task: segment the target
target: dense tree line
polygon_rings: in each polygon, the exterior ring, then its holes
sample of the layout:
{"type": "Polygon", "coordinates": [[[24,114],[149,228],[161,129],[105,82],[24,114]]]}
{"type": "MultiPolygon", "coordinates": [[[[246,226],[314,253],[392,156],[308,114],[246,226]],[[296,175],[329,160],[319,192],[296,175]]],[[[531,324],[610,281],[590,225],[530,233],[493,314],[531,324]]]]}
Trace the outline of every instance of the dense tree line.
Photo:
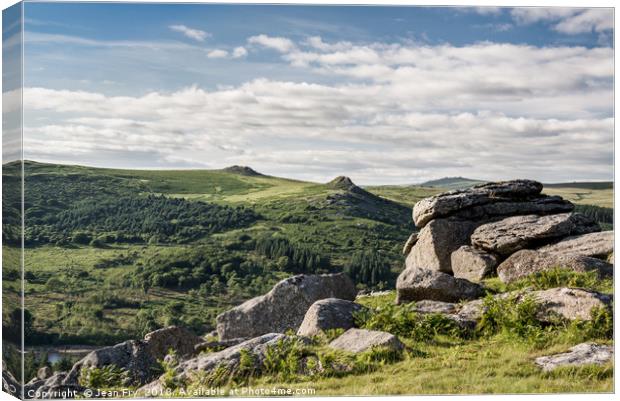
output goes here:
{"type": "Polygon", "coordinates": [[[355,252],[345,267],[345,272],[357,283],[361,283],[371,287],[375,287],[387,282],[390,278],[391,274],[391,270],[390,261],[375,250],[355,252]]]}
{"type": "Polygon", "coordinates": [[[54,239],[54,233],[60,233],[66,238],[71,238],[74,243],[89,243],[94,240],[93,246],[108,242],[162,241],[185,242],[197,239],[211,233],[248,226],[259,217],[255,212],[248,208],[223,206],[196,201],[192,202],[182,199],[168,198],[164,196],[149,195],[147,196],[135,196],[111,197],[94,201],[81,201],[69,209],[54,215],[45,215],[40,221],[32,220],[27,233],[30,242],[47,242],[54,239]]]}
{"type": "Polygon", "coordinates": [[[241,253],[230,252],[224,248],[210,245],[205,245],[186,250],[161,253],[146,260],[144,264],[138,266],[135,273],[126,275],[131,286],[146,290],[152,287],[179,288],[198,288],[202,283],[217,281],[225,284],[233,275],[240,278],[260,276],[268,269],[259,262],[243,258],[241,253]]]}
{"type": "Polygon", "coordinates": [[[329,256],[323,254],[317,249],[289,242],[286,238],[278,237],[263,237],[257,241],[255,250],[260,254],[266,257],[277,261],[277,265],[280,270],[295,273],[315,273],[328,270],[331,268],[329,256]]]}

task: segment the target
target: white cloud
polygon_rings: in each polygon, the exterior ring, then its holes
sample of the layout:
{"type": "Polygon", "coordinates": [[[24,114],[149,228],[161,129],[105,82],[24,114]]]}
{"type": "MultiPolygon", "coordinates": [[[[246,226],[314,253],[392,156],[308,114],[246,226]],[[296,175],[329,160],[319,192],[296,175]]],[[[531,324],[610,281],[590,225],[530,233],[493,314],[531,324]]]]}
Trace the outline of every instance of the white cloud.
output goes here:
{"type": "Polygon", "coordinates": [[[609,9],[589,9],[583,12],[565,19],[558,23],[555,27],[556,30],[563,33],[574,34],[589,32],[593,30],[597,32],[601,32],[613,29],[614,22],[613,19],[613,11],[609,9]]]}
{"type": "Polygon", "coordinates": [[[232,56],[234,58],[241,58],[246,56],[248,52],[247,51],[244,47],[240,46],[233,49],[232,56]]]}
{"type": "Polygon", "coordinates": [[[567,34],[573,34],[586,33],[594,31],[599,33],[613,29],[613,9],[609,8],[572,8],[550,7],[526,7],[522,8],[514,8],[510,13],[517,23],[525,25],[540,22],[549,22],[553,23],[552,28],[559,32],[567,34]]]}
{"type": "MultiPolygon", "coordinates": [[[[296,82],[258,79],[209,91],[196,86],[168,93],[154,92],[139,96],[108,96],[96,92],[27,88],[24,95],[27,106],[26,143],[31,158],[55,161],[99,160],[110,166],[113,154],[115,163],[137,163],[139,156],[153,165],[180,165],[180,159],[215,168],[244,163],[266,173],[322,181],[344,173],[363,184],[415,182],[447,175],[460,175],[491,179],[529,177],[547,181],[612,178],[613,149],[613,48],[541,47],[508,44],[484,43],[466,46],[378,43],[356,44],[344,42],[328,43],[317,37],[299,45],[291,42],[281,59],[298,68],[304,79],[296,82]],[[323,84],[313,83],[319,73],[329,77],[323,84]],[[35,116],[52,117],[39,122],[35,116]]],[[[233,50],[226,53],[228,57],[236,56],[233,50]]]]}
{"type": "Polygon", "coordinates": [[[184,25],[170,25],[169,27],[172,31],[179,32],[191,39],[202,42],[207,38],[211,36],[211,34],[207,32],[198,29],[190,28],[184,25]]]}
{"type": "Polygon", "coordinates": [[[491,6],[482,6],[480,7],[474,7],[474,11],[479,14],[484,15],[497,15],[501,14],[502,10],[502,8],[501,7],[491,6]]]}
{"type": "Polygon", "coordinates": [[[208,52],[207,57],[216,59],[219,58],[224,58],[228,57],[228,52],[225,50],[219,49],[215,49],[213,50],[208,52]]]}
{"type": "Polygon", "coordinates": [[[294,43],[290,39],[282,37],[271,37],[264,34],[259,34],[261,35],[253,36],[248,38],[248,44],[255,44],[276,50],[282,53],[288,52],[294,49],[295,47],[294,43]]]}

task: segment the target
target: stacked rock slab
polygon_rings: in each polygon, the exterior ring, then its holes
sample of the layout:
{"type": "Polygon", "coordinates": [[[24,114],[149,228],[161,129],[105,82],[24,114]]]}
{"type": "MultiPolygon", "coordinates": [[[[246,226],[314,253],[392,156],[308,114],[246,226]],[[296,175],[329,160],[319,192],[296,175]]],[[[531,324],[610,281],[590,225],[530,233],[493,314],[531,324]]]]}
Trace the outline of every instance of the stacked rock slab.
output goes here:
{"type": "Polygon", "coordinates": [[[406,262],[406,268],[418,268],[438,270],[447,273],[453,273],[451,262],[451,254],[464,245],[470,245],[470,237],[479,226],[511,216],[528,215],[540,216],[571,212],[575,206],[558,196],[541,195],[542,184],[531,180],[515,180],[505,182],[489,183],[462,190],[450,191],[421,200],[413,207],[413,221],[420,230],[416,241],[410,248],[406,262]]]}
{"type": "Polygon", "coordinates": [[[423,299],[452,302],[478,297],[482,292],[476,283],[499,270],[502,280],[511,281],[533,273],[552,268],[559,264],[577,271],[595,270],[603,275],[610,272],[611,266],[606,261],[613,249],[613,234],[597,233],[601,230],[597,223],[585,215],[573,212],[574,205],[560,197],[540,194],[543,188],[541,183],[529,179],[484,184],[463,190],[450,191],[421,200],[413,207],[413,221],[420,230],[417,236],[410,237],[405,246],[406,258],[405,268],[397,282],[397,302],[419,301],[423,299]],[[529,264],[525,269],[520,261],[526,256],[529,264]]]}

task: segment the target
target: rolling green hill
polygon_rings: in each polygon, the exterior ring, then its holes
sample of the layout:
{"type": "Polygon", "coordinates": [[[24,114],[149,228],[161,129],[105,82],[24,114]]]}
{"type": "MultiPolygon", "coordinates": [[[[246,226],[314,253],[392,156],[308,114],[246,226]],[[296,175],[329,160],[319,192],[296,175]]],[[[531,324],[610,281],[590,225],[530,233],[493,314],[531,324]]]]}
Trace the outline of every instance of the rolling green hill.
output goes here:
{"type": "MultiPolygon", "coordinates": [[[[26,183],[26,308],[32,316],[31,343],[77,343],[108,344],[130,338],[138,338],[148,330],[170,324],[182,324],[202,334],[213,328],[214,317],[223,310],[266,291],[278,280],[296,273],[315,273],[346,270],[357,279],[359,288],[390,288],[403,265],[402,245],[412,231],[411,207],[419,200],[449,189],[444,187],[412,186],[372,186],[361,188],[346,177],[338,177],[327,183],[314,183],[264,175],[249,167],[235,166],[219,170],[125,170],[49,164],[29,161],[25,163],[26,183]],[[368,265],[377,270],[371,274],[365,271],[368,265]]],[[[612,204],[612,189],[573,185],[572,187],[553,186],[544,191],[561,194],[579,204],[605,206],[612,204]]],[[[6,222],[19,222],[19,193],[6,190],[3,194],[6,222]]],[[[17,301],[19,294],[19,271],[6,267],[3,285],[8,297],[17,301]]],[[[5,253],[11,254],[19,238],[15,231],[5,230],[5,253]]],[[[478,183],[474,180],[454,178],[434,182],[453,186],[478,183]]],[[[592,215],[610,219],[611,209],[585,206],[592,215]]],[[[5,166],[3,178],[6,186],[16,185],[10,166],[5,166]]],[[[10,326],[11,303],[5,303],[3,312],[6,324],[10,326]]]]}
{"type": "MultiPolygon", "coordinates": [[[[181,324],[203,333],[213,328],[214,317],[223,310],[266,291],[278,280],[295,273],[315,273],[344,270],[359,271],[366,258],[379,261],[374,268],[382,270],[372,275],[357,275],[359,287],[384,288],[392,285],[402,265],[401,246],[414,227],[410,217],[410,206],[388,199],[357,186],[346,177],[339,177],[328,183],[321,184],[267,176],[248,167],[236,166],[220,170],[124,170],[25,162],[26,277],[27,309],[33,316],[30,343],[76,343],[109,344],[124,339],[139,337],[148,330],[170,324],[181,324]]],[[[4,287],[13,298],[19,295],[18,271],[6,271],[4,287]]],[[[18,210],[20,194],[6,191],[4,202],[15,205],[14,212],[18,210]]],[[[18,242],[7,230],[5,243],[18,242]]],[[[6,318],[10,315],[8,303],[3,313],[6,318]]]]}

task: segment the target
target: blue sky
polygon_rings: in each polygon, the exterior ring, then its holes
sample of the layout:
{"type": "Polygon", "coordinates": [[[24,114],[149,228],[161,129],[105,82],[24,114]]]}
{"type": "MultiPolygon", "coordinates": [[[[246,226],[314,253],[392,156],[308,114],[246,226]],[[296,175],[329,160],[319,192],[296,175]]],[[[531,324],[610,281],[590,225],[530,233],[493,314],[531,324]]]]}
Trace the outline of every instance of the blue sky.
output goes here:
{"type": "Polygon", "coordinates": [[[550,181],[612,178],[613,96],[613,15],[610,9],[379,7],[207,5],[159,4],[95,4],[25,3],[25,125],[26,157],[38,160],[130,168],[220,168],[232,164],[246,164],[270,174],[320,181],[344,174],[363,184],[418,182],[447,175],[463,175],[486,179],[527,177],[550,181]]]}

